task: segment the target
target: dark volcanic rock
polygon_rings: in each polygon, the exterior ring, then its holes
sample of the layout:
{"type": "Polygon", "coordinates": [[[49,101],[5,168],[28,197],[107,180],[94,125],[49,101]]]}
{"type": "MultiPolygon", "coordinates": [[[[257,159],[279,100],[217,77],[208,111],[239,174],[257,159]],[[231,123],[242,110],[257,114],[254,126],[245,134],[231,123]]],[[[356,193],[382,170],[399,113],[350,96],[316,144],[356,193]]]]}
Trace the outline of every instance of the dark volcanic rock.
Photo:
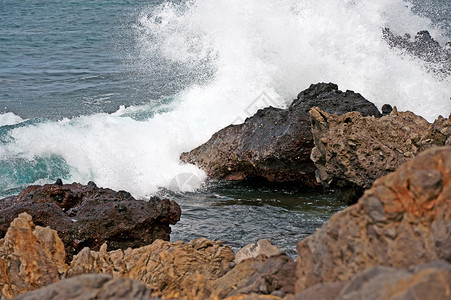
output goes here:
{"type": "Polygon", "coordinates": [[[429,63],[428,68],[432,71],[439,74],[447,75],[451,75],[451,51],[446,46],[442,47],[438,42],[433,39],[428,31],[421,31],[417,33],[413,40],[410,35],[398,36],[392,33],[389,28],[383,28],[383,37],[391,47],[395,47],[399,49],[423,60],[429,63]]]}
{"type": "Polygon", "coordinates": [[[406,270],[386,267],[375,267],[364,272],[354,277],[342,290],[337,300],[358,300],[362,299],[385,300],[403,300],[401,299],[424,300],[451,299],[451,264],[443,261],[438,261],[421,265],[406,270]]]}
{"type": "Polygon", "coordinates": [[[157,239],[169,240],[170,228],[169,224],[174,224],[179,220],[181,212],[179,206],[173,201],[154,197],[147,201],[136,200],[128,193],[124,191],[117,192],[110,189],[99,188],[91,181],[87,186],[76,183],[70,184],[50,184],[42,186],[29,186],[18,195],[0,200],[0,237],[4,236],[9,225],[20,213],[26,212],[32,216],[35,224],[41,226],[49,226],[57,231],[64,243],[68,262],[73,255],[85,247],[89,247],[94,250],[98,250],[103,243],[107,241],[109,249],[125,249],[129,247],[138,247],[150,244],[157,239]]]}
{"type": "Polygon", "coordinates": [[[151,297],[151,289],[147,288],[142,282],[121,278],[114,278],[110,275],[102,274],[94,274],[92,275],[83,275],[60,281],[39,289],[22,294],[14,298],[17,300],[58,300],[63,299],[67,300],[78,299],[89,300],[93,299],[100,300],[144,300],[159,299],[151,297]]]}
{"type": "Polygon", "coordinates": [[[337,85],[330,83],[319,83],[300,93],[288,109],[281,109],[270,107],[260,110],[241,125],[231,125],[214,134],[209,141],[188,153],[182,153],[181,160],[186,163],[193,163],[205,170],[209,177],[218,179],[235,180],[241,180],[247,178],[264,178],[271,182],[297,182],[309,187],[319,186],[314,177],[315,167],[310,158],[310,153],[314,145],[310,125],[310,121],[308,113],[311,107],[317,106],[330,113],[342,114],[351,111],[357,111],[366,116],[382,116],[376,107],[357,93],[350,91],[343,92],[339,91],[337,85]]]}
{"type": "Polygon", "coordinates": [[[348,281],[352,279],[356,274],[374,266],[386,266],[404,268],[437,260],[451,261],[451,147],[436,147],[421,153],[401,166],[398,170],[375,181],[371,189],[367,190],[359,202],[336,214],[321,228],[312,235],[297,244],[298,257],[296,292],[300,292],[318,283],[348,281]]]}

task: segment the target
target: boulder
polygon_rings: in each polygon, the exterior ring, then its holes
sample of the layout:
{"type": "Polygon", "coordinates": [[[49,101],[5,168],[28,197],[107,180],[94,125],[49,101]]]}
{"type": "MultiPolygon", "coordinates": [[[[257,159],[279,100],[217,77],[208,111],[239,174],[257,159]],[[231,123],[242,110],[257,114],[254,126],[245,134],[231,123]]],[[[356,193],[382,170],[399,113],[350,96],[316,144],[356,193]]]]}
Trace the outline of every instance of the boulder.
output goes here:
{"type": "Polygon", "coordinates": [[[370,188],[374,180],[395,170],[402,164],[413,157],[418,153],[434,146],[445,145],[446,140],[451,136],[450,120],[440,117],[431,125],[425,119],[410,112],[399,112],[395,109],[388,115],[381,118],[363,117],[357,112],[352,112],[342,115],[330,114],[317,107],[310,109],[312,129],[315,146],[312,151],[311,158],[318,169],[316,173],[317,179],[327,187],[332,188],[341,193],[340,197],[344,202],[353,203],[362,195],[364,190],[370,188]]]}
{"type": "Polygon", "coordinates": [[[438,261],[427,264],[420,265],[407,269],[397,269],[379,266],[370,269],[354,277],[342,290],[336,300],[358,300],[362,299],[385,300],[403,300],[401,299],[424,300],[451,299],[451,264],[443,261],[438,261]]]}
{"type": "Polygon", "coordinates": [[[61,181],[56,184],[38,185],[30,186],[21,191],[19,195],[0,200],[0,237],[4,236],[11,221],[21,213],[26,212],[31,215],[36,225],[48,226],[57,231],[65,246],[67,262],[71,260],[73,255],[85,247],[89,247],[94,250],[98,250],[103,243],[108,242],[110,249],[125,249],[129,247],[138,247],[150,244],[157,239],[169,240],[170,228],[169,224],[174,224],[179,220],[181,212],[179,206],[173,201],[153,197],[148,201],[136,200],[128,193],[124,191],[117,192],[110,189],[99,188],[91,181],[87,186],[76,183],[63,185],[61,181]]]}
{"type": "Polygon", "coordinates": [[[298,257],[296,292],[300,292],[318,283],[349,281],[358,273],[374,266],[386,266],[400,268],[405,268],[415,265],[440,260],[451,261],[451,147],[436,147],[421,153],[401,166],[398,170],[375,181],[371,189],[367,190],[357,203],[336,214],[312,235],[297,244],[298,257]]]}
{"type": "Polygon", "coordinates": [[[359,111],[362,115],[380,117],[381,115],[377,108],[359,94],[351,91],[341,92],[336,85],[331,83],[319,83],[300,93],[287,110],[270,107],[258,111],[254,116],[247,118],[243,124],[237,125],[231,125],[214,134],[206,143],[187,153],[182,153],[181,158],[182,162],[195,164],[206,172],[210,178],[230,180],[240,180],[250,178],[263,178],[270,182],[296,182],[306,187],[318,187],[314,174],[316,169],[310,158],[310,154],[314,145],[308,113],[311,107],[317,106],[330,113],[342,114],[351,111],[359,111]]]}
{"type": "Polygon", "coordinates": [[[233,269],[223,276],[212,282],[208,285],[209,294],[220,299],[228,297],[247,295],[270,295],[278,297],[284,297],[285,295],[294,294],[294,288],[296,280],[295,274],[296,272],[296,262],[294,261],[285,254],[280,254],[269,257],[262,255],[244,260],[237,264],[233,269]]]}
{"type": "Polygon", "coordinates": [[[171,243],[166,241],[158,240],[150,245],[135,249],[107,251],[107,247],[105,243],[98,252],[85,248],[78,254],[74,258],[67,273],[68,277],[84,274],[96,273],[109,274],[116,278],[121,277],[141,281],[151,289],[154,296],[163,296],[167,298],[192,297],[205,298],[207,283],[224,275],[230,268],[235,256],[233,252],[229,246],[223,246],[221,242],[215,242],[201,238],[187,243],[181,242],[171,243]]]}
{"type": "Polygon", "coordinates": [[[64,246],[62,242],[55,231],[47,227],[35,226],[32,221],[32,217],[26,213],[21,213],[16,219],[11,222],[10,226],[5,235],[0,241],[0,299],[6,298],[10,298],[24,292],[39,288],[46,285],[56,282],[68,267],[65,263],[65,253],[64,246]]]}
{"type": "Polygon", "coordinates": [[[45,287],[19,295],[13,300],[58,300],[62,299],[69,300],[146,300],[159,299],[151,297],[151,290],[142,283],[128,279],[118,278],[114,278],[110,275],[102,274],[83,275],[62,280],[45,287]]]}
{"type": "Polygon", "coordinates": [[[274,246],[266,239],[262,239],[257,242],[257,244],[251,244],[247,245],[237,252],[235,257],[235,263],[237,264],[241,262],[243,260],[250,258],[254,258],[260,255],[264,255],[268,257],[279,254],[279,249],[275,246],[274,246]]]}

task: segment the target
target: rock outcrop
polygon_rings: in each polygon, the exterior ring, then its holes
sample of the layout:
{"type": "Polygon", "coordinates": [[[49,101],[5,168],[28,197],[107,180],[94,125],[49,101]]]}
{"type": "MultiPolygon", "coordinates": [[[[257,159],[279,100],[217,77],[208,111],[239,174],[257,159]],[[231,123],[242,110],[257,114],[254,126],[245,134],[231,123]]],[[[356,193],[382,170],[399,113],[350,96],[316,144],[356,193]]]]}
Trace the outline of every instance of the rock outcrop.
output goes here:
{"type": "Polygon", "coordinates": [[[10,225],[3,239],[0,239],[0,299],[6,298],[10,298],[24,292],[38,288],[56,282],[68,267],[65,263],[65,256],[64,245],[54,230],[33,225],[31,216],[25,213],[21,213],[10,225]]]}
{"type": "Polygon", "coordinates": [[[79,254],[75,256],[68,271],[66,276],[74,276],[82,274],[99,273],[110,274],[114,277],[128,278],[141,281],[151,289],[154,296],[164,296],[169,298],[188,297],[205,297],[207,283],[222,276],[230,269],[235,257],[233,252],[229,246],[223,246],[221,242],[214,242],[203,238],[194,240],[188,243],[180,242],[172,243],[159,240],[150,245],[135,249],[119,250],[108,252],[106,244],[102,246],[99,252],[89,250],[89,248],[84,248],[79,254]]]}
{"type": "Polygon", "coordinates": [[[85,247],[89,247],[94,250],[99,250],[102,243],[107,242],[111,249],[126,249],[130,247],[138,247],[150,244],[157,239],[169,240],[170,228],[169,224],[175,224],[180,218],[180,207],[173,201],[154,197],[147,201],[136,200],[128,193],[124,191],[117,192],[110,189],[99,188],[91,181],[87,186],[76,183],[63,185],[61,181],[56,184],[38,185],[26,187],[18,196],[8,197],[0,201],[0,237],[4,236],[9,225],[20,213],[26,212],[32,216],[35,225],[48,226],[56,230],[64,243],[68,262],[72,259],[73,255],[85,247]]]}
{"type": "Polygon", "coordinates": [[[335,84],[329,83],[319,83],[300,93],[287,110],[270,107],[258,111],[254,116],[247,118],[243,124],[237,125],[231,125],[214,134],[209,141],[188,153],[182,153],[181,160],[186,163],[194,163],[205,171],[209,177],[218,179],[235,180],[240,180],[248,178],[264,178],[271,182],[296,182],[307,187],[318,187],[314,174],[316,169],[310,158],[310,154],[313,147],[313,140],[308,112],[312,106],[317,106],[330,113],[341,114],[352,111],[359,111],[362,115],[380,117],[381,115],[377,108],[359,94],[351,91],[341,92],[335,84]]]}
{"type": "Polygon", "coordinates": [[[442,76],[446,76],[451,74],[451,51],[447,47],[443,47],[435,40],[431,36],[429,32],[425,30],[417,33],[412,40],[409,34],[402,36],[398,36],[392,33],[389,28],[383,28],[383,36],[390,46],[397,48],[405,53],[408,53],[429,63],[426,67],[430,70],[442,76]]]}
{"type": "Polygon", "coordinates": [[[443,261],[439,261],[417,266],[406,270],[387,267],[375,267],[364,272],[354,277],[352,281],[347,284],[336,299],[339,300],[358,300],[363,299],[384,300],[407,299],[429,300],[446,299],[451,299],[451,264],[443,261]]]}
{"type": "Polygon", "coordinates": [[[312,151],[311,158],[318,169],[316,173],[317,180],[341,193],[340,198],[345,202],[353,203],[362,195],[364,190],[370,188],[374,180],[395,170],[402,164],[419,153],[433,146],[444,145],[451,135],[450,120],[441,117],[431,125],[425,119],[410,112],[398,112],[395,108],[391,114],[381,118],[363,117],[357,112],[351,112],[340,116],[325,112],[316,107],[310,110],[312,129],[315,146],[312,151]]]}
{"type": "Polygon", "coordinates": [[[222,299],[228,297],[243,295],[270,295],[278,297],[283,297],[288,294],[294,294],[296,266],[296,262],[284,254],[280,254],[269,257],[262,255],[244,260],[237,265],[228,273],[214,281],[210,282],[208,286],[209,294],[213,296],[222,299]]]}
{"type": "Polygon", "coordinates": [[[404,268],[437,260],[451,261],[451,147],[436,147],[421,153],[401,166],[398,170],[375,181],[371,189],[366,191],[364,195],[357,203],[336,214],[318,231],[297,244],[298,257],[296,292],[300,292],[316,284],[324,282],[341,282],[350,280],[355,274],[374,266],[385,266],[404,268]]]}
{"type": "Polygon", "coordinates": [[[19,295],[13,300],[62,300],[60,299],[70,300],[145,300],[159,299],[151,297],[151,290],[142,283],[128,279],[118,278],[114,278],[110,275],[102,274],[93,274],[91,275],[83,275],[63,280],[42,288],[19,295]]]}

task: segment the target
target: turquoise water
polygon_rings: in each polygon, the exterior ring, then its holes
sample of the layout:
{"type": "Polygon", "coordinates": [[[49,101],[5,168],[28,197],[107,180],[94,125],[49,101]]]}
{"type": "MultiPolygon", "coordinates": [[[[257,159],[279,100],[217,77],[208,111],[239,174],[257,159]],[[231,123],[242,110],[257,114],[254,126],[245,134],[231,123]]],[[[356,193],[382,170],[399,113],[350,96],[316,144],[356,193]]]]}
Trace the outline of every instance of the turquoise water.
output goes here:
{"type": "Polygon", "coordinates": [[[427,63],[391,47],[382,39],[382,28],[389,27],[397,35],[410,34],[426,29],[443,45],[451,39],[451,1],[354,0],[268,0],[117,1],[95,0],[88,1],[0,0],[0,198],[18,192],[27,185],[53,182],[58,178],[85,183],[92,180],[101,186],[130,191],[136,198],[146,198],[153,194],[167,195],[181,203],[184,214],[179,224],[174,227],[173,238],[186,240],[199,236],[223,239],[236,248],[265,236],[292,254],[296,242],[312,232],[343,206],[332,195],[308,193],[297,189],[277,190],[206,181],[205,174],[194,166],[179,164],[179,155],[206,141],[214,132],[231,123],[238,123],[263,106],[259,95],[266,95],[273,106],[286,107],[300,91],[319,81],[336,82],[342,90],[356,90],[380,107],[386,103],[418,113],[431,121],[440,114],[447,116],[451,110],[451,77],[432,73],[427,63]],[[179,182],[181,174],[191,180],[179,182]]]}

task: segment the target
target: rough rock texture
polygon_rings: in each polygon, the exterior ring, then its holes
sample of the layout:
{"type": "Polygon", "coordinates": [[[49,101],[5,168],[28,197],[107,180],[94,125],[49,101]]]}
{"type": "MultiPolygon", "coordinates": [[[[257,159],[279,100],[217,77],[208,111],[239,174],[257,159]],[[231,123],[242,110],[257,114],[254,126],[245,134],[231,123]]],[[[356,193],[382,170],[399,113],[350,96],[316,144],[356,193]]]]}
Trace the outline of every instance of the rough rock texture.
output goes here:
{"type": "Polygon", "coordinates": [[[220,278],[212,282],[207,286],[210,294],[219,298],[222,298],[247,294],[262,294],[283,297],[287,294],[294,294],[296,266],[296,262],[291,259],[285,254],[279,254],[268,258],[262,255],[242,261],[226,274],[220,278]]]}
{"type": "Polygon", "coordinates": [[[374,180],[395,170],[403,163],[413,157],[420,151],[439,145],[445,145],[446,140],[451,136],[450,120],[441,117],[431,125],[425,119],[410,112],[398,112],[395,108],[391,114],[378,119],[370,117],[363,117],[357,112],[348,113],[340,116],[327,113],[316,107],[310,110],[312,129],[315,145],[310,156],[317,168],[317,180],[321,182],[326,186],[333,188],[342,193],[341,197],[344,202],[353,203],[362,195],[364,190],[370,188],[374,180]]]}
{"type": "Polygon", "coordinates": [[[241,125],[231,125],[214,134],[209,141],[188,153],[182,153],[181,160],[186,163],[194,163],[205,171],[209,177],[230,180],[241,180],[247,178],[264,178],[271,182],[298,182],[305,186],[312,187],[318,186],[314,176],[315,167],[310,158],[313,143],[308,112],[311,107],[316,106],[320,107],[327,112],[341,114],[351,111],[359,111],[365,116],[382,116],[377,108],[359,94],[351,91],[341,92],[335,84],[329,83],[319,83],[300,93],[288,109],[281,109],[270,107],[260,110],[241,125]]]}
{"type": "Polygon", "coordinates": [[[287,300],[306,300],[310,299],[317,300],[335,300],[339,295],[341,291],[347,282],[328,282],[317,284],[297,294],[289,296],[283,299],[287,300]]]}
{"type": "Polygon", "coordinates": [[[170,228],[169,224],[174,224],[179,220],[181,212],[179,206],[173,201],[166,199],[152,198],[148,201],[135,200],[130,194],[124,191],[117,192],[110,189],[98,188],[92,181],[86,185],[76,184],[64,184],[60,183],[41,186],[30,186],[23,190],[19,195],[0,200],[0,237],[4,236],[10,222],[22,212],[26,212],[31,215],[36,225],[49,226],[57,231],[64,243],[68,262],[70,261],[73,255],[85,247],[89,247],[97,251],[106,240],[111,249],[125,249],[129,247],[138,247],[150,244],[157,239],[169,240],[170,228]]]}
{"type": "Polygon", "coordinates": [[[142,283],[128,279],[113,279],[112,275],[100,274],[93,275],[83,275],[68,279],[63,280],[45,287],[19,295],[15,300],[59,300],[63,299],[68,300],[145,300],[157,299],[151,297],[151,290],[142,283]]]}
{"type": "Polygon", "coordinates": [[[348,281],[357,273],[374,266],[380,265],[404,268],[441,259],[451,262],[451,147],[436,147],[423,152],[400,167],[397,171],[375,181],[371,189],[367,190],[359,202],[336,214],[321,228],[312,235],[297,244],[299,256],[297,275],[296,292],[300,292],[318,283],[327,282],[348,281]]]}
{"type": "Polygon", "coordinates": [[[25,213],[21,213],[11,224],[3,239],[0,239],[0,299],[4,297],[10,298],[23,292],[39,288],[57,281],[66,270],[64,245],[54,230],[33,225],[31,216],[25,213]]]}
{"type": "Polygon", "coordinates": [[[176,297],[201,297],[205,295],[205,288],[208,281],[216,279],[225,274],[236,257],[230,247],[223,246],[221,242],[215,242],[204,239],[197,239],[187,243],[182,242],[170,243],[159,239],[150,245],[135,249],[119,250],[108,252],[106,244],[102,246],[99,252],[91,251],[85,247],[79,254],[75,256],[67,273],[69,277],[89,273],[99,273],[110,274],[116,277],[128,278],[141,281],[151,289],[154,296],[176,297]]]}
{"type": "Polygon", "coordinates": [[[358,275],[349,283],[342,290],[337,300],[358,300],[362,299],[385,300],[403,300],[426,300],[451,299],[451,264],[441,261],[431,263],[417,266],[407,270],[400,270],[387,267],[375,267],[358,275]]]}
{"type": "Polygon", "coordinates": [[[251,244],[247,245],[237,252],[235,258],[235,263],[237,264],[246,259],[250,258],[254,258],[260,255],[264,255],[268,257],[279,254],[279,249],[275,246],[274,246],[266,239],[262,239],[257,242],[257,244],[251,244]]]}

